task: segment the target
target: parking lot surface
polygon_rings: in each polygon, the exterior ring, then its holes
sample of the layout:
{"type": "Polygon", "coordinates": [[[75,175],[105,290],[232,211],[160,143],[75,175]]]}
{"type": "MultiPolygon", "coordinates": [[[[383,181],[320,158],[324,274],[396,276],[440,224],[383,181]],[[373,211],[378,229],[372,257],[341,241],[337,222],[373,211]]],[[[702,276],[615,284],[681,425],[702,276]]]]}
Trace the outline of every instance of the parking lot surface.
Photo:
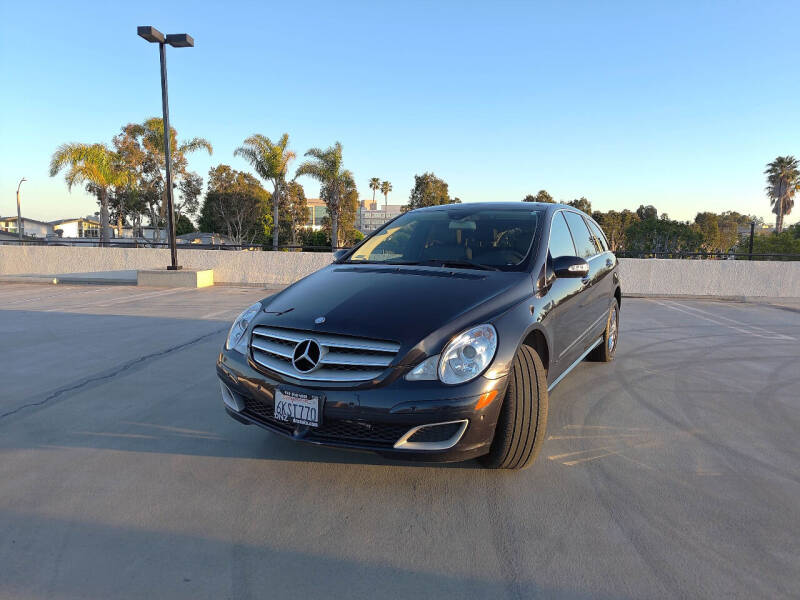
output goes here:
{"type": "Polygon", "coordinates": [[[405,464],[365,454],[305,446],[232,421],[223,411],[213,364],[232,318],[267,291],[255,289],[158,290],[135,287],[0,284],[0,599],[145,598],[798,598],[800,591],[800,312],[770,306],[677,299],[623,299],[620,340],[615,363],[579,365],[551,394],[548,438],[536,463],[524,472],[485,471],[472,462],[452,465],[405,464]]]}

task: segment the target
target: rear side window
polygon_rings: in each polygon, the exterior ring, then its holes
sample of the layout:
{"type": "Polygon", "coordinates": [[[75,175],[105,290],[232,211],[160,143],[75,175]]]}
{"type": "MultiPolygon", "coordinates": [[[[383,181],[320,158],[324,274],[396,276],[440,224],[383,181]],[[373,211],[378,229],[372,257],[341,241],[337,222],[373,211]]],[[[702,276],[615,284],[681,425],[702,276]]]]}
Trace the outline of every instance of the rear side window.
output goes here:
{"type": "Polygon", "coordinates": [[[564,214],[572,234],[578,256],[587,259],[599,253],[593,240],[593,236],[588,229],[584,220],[581,215],[573,212],[564,212],[564,214]]]}
{"type": "Polygon", "coordinates": [[[575,249],[571,235],[563,216],[563,212],[558,212],[553,216],[553,220],[551,225],[549,249],[552,258],[557,258],[561,256],[575,256],[575,249]]]}
{"type": "Polygon", "coordinates": [[[597,248],[599,253],[603,252],[608,251],[608,247],[605,236],[602,231],[597,224],[593,221],[586,219],[586,221],[589,225],[590,230],[594,237],[597,248]]]}

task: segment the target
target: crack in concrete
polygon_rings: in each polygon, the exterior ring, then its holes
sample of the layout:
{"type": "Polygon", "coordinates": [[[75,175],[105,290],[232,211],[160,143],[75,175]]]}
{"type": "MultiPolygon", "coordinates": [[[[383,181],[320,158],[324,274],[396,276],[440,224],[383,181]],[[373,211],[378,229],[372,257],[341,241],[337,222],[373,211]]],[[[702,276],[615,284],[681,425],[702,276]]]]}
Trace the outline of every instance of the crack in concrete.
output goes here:
{"type": "Polygon", "coordinates": [[[99,375],[92,376],[53,391],[42,400],[25,404],[7,412],[0,414],[0,420],[20,412],[25,409],[42,406],[59,397],[78,390],[94,383],[109,380],[125,372],[138,365],[153,359],[165,356],[184,349],[228,330],[228,326],[218,329],[183,343],[165,349],[160,351],[145,355],[129,361],[110,371],[99,375]]]}

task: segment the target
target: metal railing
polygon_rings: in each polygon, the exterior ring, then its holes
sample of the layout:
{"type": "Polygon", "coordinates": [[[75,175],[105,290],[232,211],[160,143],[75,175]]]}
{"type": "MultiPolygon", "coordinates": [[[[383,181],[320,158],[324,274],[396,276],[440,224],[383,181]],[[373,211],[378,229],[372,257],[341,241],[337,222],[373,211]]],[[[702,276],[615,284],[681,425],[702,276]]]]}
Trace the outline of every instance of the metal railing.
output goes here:
{"type": "Polygon", "coordinates": [[[703,252],[641,252],[619,251],[614,254],[619,258],[650,258],[657,259],[661,258],[682,259],[717,260],[765,260],[788,261],[796,261],[800,260],[800,254],[765,253],[729,252],[725,253],[703,252]]]}
{"type": "MultiPolygon", "coordinates": [[[[663,259],[736,260],[757,260],[800,261],[800,254],[731,252],[677,252],[671,251],[647,252],[617,251],[613,253],[619,258],[663,259]]],[[[86,238],[54,239],[0,240],[0,245],[31,246],[78,246],[132,248],[169,248],[169,243],[165,241],[153,241],[144,239],[114,238],[104,243],[98,238],[86,238]]],[[[273,251],[272,244],[215,244],[179,243],[177,247],[181,250],[228,250],[273,251]]],[[[299,245],[279,245],[277,251],[298,252],[332,252],[331,246],[299,245]]],[[[346,249],[345,246],[334,250],[346,249]]]]}
{"type": "MultiPolygon", "coordinates": [[[[169,248],[169,243],[165,241],[155,241],[139,239],[114,238],[104,243],[98,238],[55,239],[0,240],[0,245],[29,246],[55,246],[59,247],[78,246],[118,248],[169,248]]],[[[269,244],[227,244],[178,243],[177,248],[181,250],[236,250],[259,251],[274,251],[273,246],[269,244]]],[[[333,249],[329,246],[305,245],[279,245],[277,251],[329,252],[344,248],[337,248],[333,249]]]]}

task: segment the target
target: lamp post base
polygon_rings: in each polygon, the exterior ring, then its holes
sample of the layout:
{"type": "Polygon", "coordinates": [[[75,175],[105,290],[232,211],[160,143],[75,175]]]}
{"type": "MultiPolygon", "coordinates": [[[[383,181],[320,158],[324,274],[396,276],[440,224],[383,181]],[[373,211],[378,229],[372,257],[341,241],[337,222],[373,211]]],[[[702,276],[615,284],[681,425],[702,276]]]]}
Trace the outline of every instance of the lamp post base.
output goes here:
{"type": "Polygon", "coordinates": [[[213,269],[203,269],[199,270],[190,268],[182,270],[163,269],[153,270],[139,270],[137,273],[137,285],[141,286],[158,287],[177,287],[200,288],[214,285],[213,269]]]}
{"type": "Polygon", "coordinates": [[[181,270],[183,267],[179,265],[169,265],[165,268],[168,270],[181,270]]]}

